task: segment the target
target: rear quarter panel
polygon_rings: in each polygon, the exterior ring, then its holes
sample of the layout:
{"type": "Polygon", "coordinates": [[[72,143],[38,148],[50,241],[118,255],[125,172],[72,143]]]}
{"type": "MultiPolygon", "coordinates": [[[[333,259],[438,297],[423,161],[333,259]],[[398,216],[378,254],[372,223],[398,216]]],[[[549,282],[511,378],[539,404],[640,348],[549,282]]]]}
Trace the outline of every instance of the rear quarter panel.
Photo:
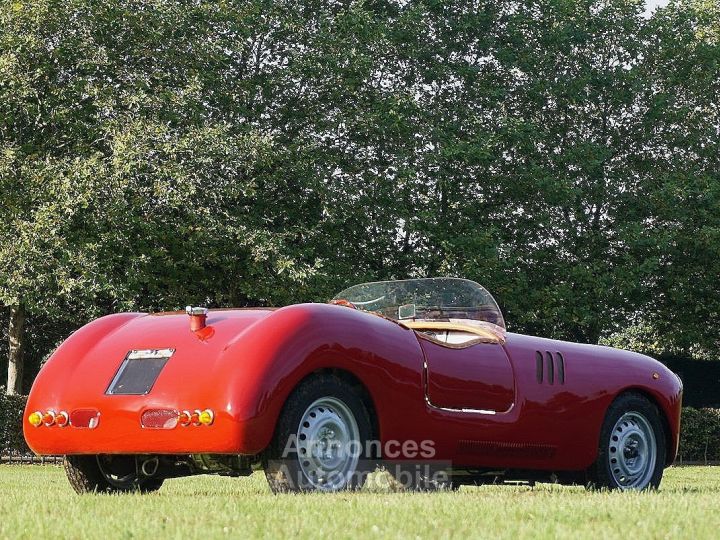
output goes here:
{"type": "Polygon", "coordinates": [[[414,332],[383,318],[343,307],[323,304],[305,304],[283,308],[246,334],[241,335],[228,344],[222,355],[220,377],[228,382],[227,393],[233,400],[232,406],[234,415],[243,426],[238,446],[246,453],[257,453],[269,445],[277,419],[290,392],[306,377],[316,371],[329,368],[344,370],[356,377],[368,390],[378,417],[380,437],[410,438],[416,434],[414,427],[424,416],[424,398],[422,373],[423,361],[422,352],[414,332]]]}

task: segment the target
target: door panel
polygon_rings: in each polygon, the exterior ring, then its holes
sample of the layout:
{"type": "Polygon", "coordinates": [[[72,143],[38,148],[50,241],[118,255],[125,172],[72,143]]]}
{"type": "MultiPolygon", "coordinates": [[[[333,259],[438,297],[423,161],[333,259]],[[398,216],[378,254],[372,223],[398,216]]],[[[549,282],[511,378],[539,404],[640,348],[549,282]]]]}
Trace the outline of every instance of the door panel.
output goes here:
{"type": "Polygon", "coordinates": [[[426,339],[420,339],[427,364],[427,396],[431,404],[438,407],[458,409],[472,409],[505,412],[512,406],[515,397],[513,372],[508,358],[502,346],[497,344],[480,343],[464,348],[455,348],[447,347],[426,339]]]}

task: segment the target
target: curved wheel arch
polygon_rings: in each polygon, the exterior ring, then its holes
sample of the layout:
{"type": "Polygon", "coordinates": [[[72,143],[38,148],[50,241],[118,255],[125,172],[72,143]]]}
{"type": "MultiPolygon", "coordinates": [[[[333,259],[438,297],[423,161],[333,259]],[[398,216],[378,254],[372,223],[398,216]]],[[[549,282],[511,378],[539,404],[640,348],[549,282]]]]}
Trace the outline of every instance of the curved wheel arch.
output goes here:
{"type": "Polygon", "coordinates": [[[598,440],[598,451],[596,460],[586,471],[586,489],[633,490],[650,490],[659,488],[666,465],[666,447],[661,409],[643,393],[631,390],[621,392],[609,406],[605,415],[598,440]]]}
{"type": "Polygon", "coordinates": [[[339,306],[312,304],[283,307],[253,326],[253,331],[244,333],[242,338],[224,350],[213,375],[224,390],[224,400],[237,428],[232,437],[233,453],[258,455],[270,444],[283,408],[299,383],[314,373],[326,371],[338,373],[363,391],[364,401],[375,416],[375,431],[384,437],[401,438],[414,436],[401,411],[420,416],[424,410],[422,398],[422,350],[414,332],[385,319],[339,306]]]}
{"type": "MultiPolygon", "coordinates": [[[[282,409],[296,389],[312,378],[327,375],[332,375],[346,382],[360,391],[362,401],[370,417],[373,440],[380,440],[381,431],[379,418],[373,397],[366,384],[354,373],[344,368],[334,367],[326,367],[318,369],[309,373],[300,379],[290,390],[284,400],[282,409]]],[[[279,417],[274,420],[273,433],[276,431],[279,417]]]]}
{"type": "Polygon", "coordinates": [[[635,394],[643,397],[655,406],[658,410],[663,430],[663,435],[666,446],[666,465],[671,465],[675,459],[674,446],[670,424],[666,411],[661,402],[650,392],[646,389],[641,387],[627,387],[617,393],[608,406],[608,409],[622,396],[635,394]]]}
{"type": "Polygon", "coordinates": [[[360,488],[375,467],[374,448],[368,444],[373,438],[373,427],[369,412],[365,404],[364,387],[355,385],[355,381],[328,368],[309,373],[292,391],[284,404],[270,444],[260,456],[265,475],[273,492],[302,491],[332,491],[360,488]],[[336,483],[331,476],[341,472],[345,480],[341,483],[336,483]],[[287,446],[295,436],[297,442],[291,446],[287,446]]]}

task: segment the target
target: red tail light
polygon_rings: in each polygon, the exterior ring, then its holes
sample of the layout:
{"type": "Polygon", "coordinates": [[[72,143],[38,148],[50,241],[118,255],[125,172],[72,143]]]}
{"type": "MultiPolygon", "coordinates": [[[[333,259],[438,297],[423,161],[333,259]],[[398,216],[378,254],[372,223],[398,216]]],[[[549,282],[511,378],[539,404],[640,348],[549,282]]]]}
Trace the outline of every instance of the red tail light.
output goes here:
{"type": "Polygon", "coordinates": [[[78,409],[72,411],[70,415],[70,423],[73,427],[94,429],[99,425],[100,412],[94,409],[78,409]]]}
{"type": "Polygon", "coordinates": [[[63,411],[61,411],[56,415],[55,420],[56,425],[60,427],[64,427],[68,425],[69,420],[69,416],[67,412],[63,411]]]}
{"type": "Polygon", "coordinates": [[[52,426],[55,422],[55,415],[54,411],[50,410],[48,410],[43,414],[42,421],[45,426],[52,426]]]}
{"type": "Polygon", "coordinates": [[[183,427],[194,426],[209,426],[213,424],[215,417],[214,413],[211,409],[199,410],[201,409],[179,411],[175,409],[148,409],[141,414],[141,425],[146,428],[165,429],[172,429],[179,425],[183,427]]]}
{"type": "Polygon", "coordinates": [[[165,429],[172,429],[177,426],[179,418],[179,411],[172,409],[150,409],[142,413],[141,418],[141,425],[146,428],[165,429]]]}
{"type": "Polygon", "coordinates": [[[186,426],[190,425],[191,419],[191,414],[189,411],[185,410],[186,411],[182,411],[179,415],[179,422],[181,426],[186,426]]]}

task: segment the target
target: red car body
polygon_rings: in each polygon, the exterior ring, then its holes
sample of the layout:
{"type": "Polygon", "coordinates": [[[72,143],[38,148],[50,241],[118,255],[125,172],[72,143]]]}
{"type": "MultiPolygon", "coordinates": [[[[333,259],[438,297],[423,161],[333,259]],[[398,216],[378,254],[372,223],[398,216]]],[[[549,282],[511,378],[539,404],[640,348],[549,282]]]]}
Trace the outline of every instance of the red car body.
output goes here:
{"type": "Polygon", "coordinates": [[[674,374],[652,358],[630,352],[508,333],[504,343],[478,343],[462,348],[444,346],[393,320],[336,305],[304,304],[275,309],[210,310],[205,327],[192,331],[186,313],[129,313],[105,316],[76,331],[56,351],[38,374],[27,403],[26,418],[34,411],[72,411],[98,410],[95,428],[23,424],[27,443],[37,454],[237,454],[257,457],[269,446],[282,408],[294,388],[312,374],[329,369],[361,382],[370,397],[381,442],[433,440],[437,459],[452,462],[453,466],[552,471],[581,471],[591,466],[597,457],[600,432],[607,409],[619,394],[631,390],[646,396],[660,411],[666,439],[666,463],[673,462],[678,448],[682,385],[674,374]],[[108,386],[130,350],[167,348],[175,351],[147,395],[107,395],[108,386]],[[142,427],[142,413],[151,410],[213,410],[213,424],[163,429],[142,427]]]}

